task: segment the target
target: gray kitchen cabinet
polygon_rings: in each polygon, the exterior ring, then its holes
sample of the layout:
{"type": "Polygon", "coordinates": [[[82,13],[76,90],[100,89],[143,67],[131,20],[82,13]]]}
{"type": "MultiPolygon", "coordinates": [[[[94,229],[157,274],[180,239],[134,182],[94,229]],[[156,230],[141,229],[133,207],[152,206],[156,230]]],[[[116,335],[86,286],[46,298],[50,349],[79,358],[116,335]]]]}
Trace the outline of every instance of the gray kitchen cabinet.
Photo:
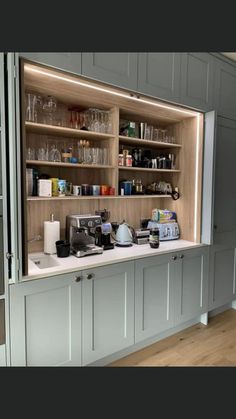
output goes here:
{"type": "Polygon", "coordinates": [[[77,74],[81,74],[81,53],[79,52],[73,53],[69,52],[65,53],[59,53],[55,52],[47,53],[27,52],[18,53],[20,56],[29,60],[33,61],[50,66],[70,72],[77,74]]]}
{"type": "Polygon", "coordinates": [[[236,247],[236,189],[234,185],[236,161],[236,121],[219,117],[217,125],[216,146],[215,171],[214,209],[214,244],[219,244],[227,246],[236,247]]]}
{"type": "Polygon", "coordinates": [[[181,53],[140,53],[138,59],[138,91],[152,96],[176,102],[179,102],[180,96],[180,75],[181,53]]]}
{"type": "Polygon", "coordinates": [[[235,299],[235,284],[236,252],[236,248],[228,248],[227,246],[218,245],[210,247],[210,264],[209,287],[209,310],[214,309],[230,302],[235,299]]]}
{"type": "Polygon", "coordinates": [[[215,96],[214,99],[219,116],[220,115],[229,118],[236,119],[236,67],[225,62],[221,60],[215,59],[215,75],[214,92],[215,96]]]}
{"type": "Polygon", "coordinates": [[[82,292],[83,297],[82,312],[82,364],[86,365],[134,344],[134,262],[131,261],[94,269],[83,271],[82,292]]]}
{"type": "Polygon", "coordinates": [[[208,281],[209,259],[209,252],[208,247],[200,247],[202,248],[193,249],[178,253],[174,266],[175,270],[174,275],[174,324],[175,326],[179,324],[192,319],[206,312],[208,308],[208,281]]]}
{"type": "Polygon", "coordinates": [[[173,287],[174,273],[173,271],[174,265],[170,255],[165,255],[145,258],[135,261],[135,342],[138,342],[153,336],[174,326],[173,299],[173,287]]]}
{"type": "Polygon", "coordinates": [[[98,80],[108,83],[134,90],[137,90],[138,57],[137,53],[118,52],[120,53],[82,53],[82,75],[98,80]]]}
{"type": "Polygon", "coordinates": [[[181,88],[180,103],[189,106],[196,108],[202,111],[206,111],[213,108],[213,96],[214,74],[214,57],[207,53],[181,53],[181,88]]]}
{"type": "Polygon", "coordinates": [[[48,278],[15,284],[10,285],[10,298],[11,350],[11,361],[13,366],[77,366],[81,365],[81,293],[80,272],[55,276],[48,278]]]}
{"type": "Polygon", "coordinates": [[[3,270],[4,264],[4,260],[3,256],[4,252],[3,247],[3,216],[2,205],[2,201],[0,198],[0,295],[4,294],[4,268],[3,270]]]}

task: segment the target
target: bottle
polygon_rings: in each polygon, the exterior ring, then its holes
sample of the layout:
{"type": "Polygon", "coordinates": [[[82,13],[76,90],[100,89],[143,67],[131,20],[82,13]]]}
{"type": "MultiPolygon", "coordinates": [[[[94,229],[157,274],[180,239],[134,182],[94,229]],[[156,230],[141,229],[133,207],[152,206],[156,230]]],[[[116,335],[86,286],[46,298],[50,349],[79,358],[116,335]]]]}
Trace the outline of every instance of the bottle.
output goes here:
{"type": "Polygon", "coordinates": [[[159,228],[155,226],[153,226],[150,228],[149,243],[151,248],[159,248],[159,228]]]}
{"type": "Polygon", "coordinates": [[[128,131],[128,136],[131,137],[135,137],[135,122],[129,122],[128,131]]]}

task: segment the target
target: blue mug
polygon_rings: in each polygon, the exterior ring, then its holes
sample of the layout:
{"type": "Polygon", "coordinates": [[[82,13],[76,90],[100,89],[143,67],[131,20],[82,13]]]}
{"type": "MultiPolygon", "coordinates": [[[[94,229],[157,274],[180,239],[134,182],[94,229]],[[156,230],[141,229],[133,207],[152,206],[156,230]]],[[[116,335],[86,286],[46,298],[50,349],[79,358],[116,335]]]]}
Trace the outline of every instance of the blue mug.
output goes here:
{"type": "Polygon", "coordinates": [[[131,195],[132,193],[132,181],[124,181],[122,182],[121,183],[121,189],[125,190],[124,191],[124,195],[131,195]]]}

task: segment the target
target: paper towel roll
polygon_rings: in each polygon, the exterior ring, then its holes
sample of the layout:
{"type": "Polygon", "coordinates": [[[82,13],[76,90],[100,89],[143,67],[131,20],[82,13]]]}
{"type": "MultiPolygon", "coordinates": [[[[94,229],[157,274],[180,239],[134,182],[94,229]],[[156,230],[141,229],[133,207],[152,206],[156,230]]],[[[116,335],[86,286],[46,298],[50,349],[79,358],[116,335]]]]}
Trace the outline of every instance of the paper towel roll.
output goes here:
{"type": "Polygon", "coordinates": [[[55,254],[56,252],[56,247],[55,242],[60,239],[60,222],[58,221],[45,221],[44,224],[44,253],[49,254],[55,254]]]}

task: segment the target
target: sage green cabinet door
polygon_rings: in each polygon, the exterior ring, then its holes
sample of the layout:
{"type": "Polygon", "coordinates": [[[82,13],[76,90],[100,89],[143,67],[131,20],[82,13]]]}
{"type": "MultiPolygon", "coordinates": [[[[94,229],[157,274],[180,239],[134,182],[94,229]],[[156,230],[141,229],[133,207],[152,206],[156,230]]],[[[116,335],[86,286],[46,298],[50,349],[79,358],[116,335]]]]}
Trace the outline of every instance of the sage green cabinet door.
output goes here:
{"type": "Polygon", "coordinates": [[[36,53],[38,52],[26,53],[23,52],[19,54],[20,56],[36,62],[57,68],[71,72],[77,74],[81,74],[81,52],[71,53],[59,53],[55,52],[47,53],[36,53]]]}
{"type": "Polygon", "coordinates": [[[214,57],[207,53],[181,53],[181,104],[197,108],[204,111],[211,110],[213,106],[213,95],[214,73],[214,57]]]}
{"type": "Polygon", "coordinates": [[[81,284],[75,281],[78,274],[73,273],[16,284],[10,285],[10,295],[11,353],[12,366],[77,366],[81,365],[81,284]]]}
{"type": "Polygon", "coordinates": [[[214,239],[213,243],[231,247],[236,247],[236,189],[234,183],[235,179],[236,157],[236,121],[224,118],[218,118],[216,142],[215,178],[214,205],[214,239]]]}
{"type": "Polygon", "coordinates": [[[118,86],[119,86],[134,90],[137,90],[137,73],[138,69],[137,67],[138,53],[131,53],[123,52],[121,53],[82,53],[82,75],[98,80],[118,86]]]}
{"type": "Polygon", "coordinates": [[[207,311],[208,301],[208,288],[209,252],[208,247],[188,250],[177,254],[177,259],[175,263],[174,294],[174,308],[175,312],[174,316],[176,325],[192,319],[207,311]]]}
{"type": "Polygon", "coordinates": [[[214,246],[211,246],[210,253],[210,266],[209,289],[209,310],[214,309],[230,302],[235,298],[235,274],[236,252],[235,248],[228,248],[225,246],[218,245],[214,246]]]}
{"type": "Polygon", "coordinates": [[[138,91],[162,99],[166,99],[171,101],[178,102],[180,98],[180,53],[140,53],[138,59],[138,91]]]}
{"type": "Polygon", "coordinates": [[[236,67],[230,64],[217,59],[215,59],[215,78],[214,89],[216,109],[217,109],[219,115],[230,118],[236,119],[236,67]]]}
{"type": "Polygon", "coordinates": [[[145,258],[135,261],[135,342],[138,342],[155,335],[173,326],[173,286],[174,274],[173,270],[174,264],[171,260],[171,255],[164,255],[145,258]]]}
{"type": "Polygon", "coordinates": [[[83,271],[82,292],[83,297],[82,312],[82,364],[86,365],[131,345],[134,344],[134,262],[125,262],[91,270],[83,271]]]}

